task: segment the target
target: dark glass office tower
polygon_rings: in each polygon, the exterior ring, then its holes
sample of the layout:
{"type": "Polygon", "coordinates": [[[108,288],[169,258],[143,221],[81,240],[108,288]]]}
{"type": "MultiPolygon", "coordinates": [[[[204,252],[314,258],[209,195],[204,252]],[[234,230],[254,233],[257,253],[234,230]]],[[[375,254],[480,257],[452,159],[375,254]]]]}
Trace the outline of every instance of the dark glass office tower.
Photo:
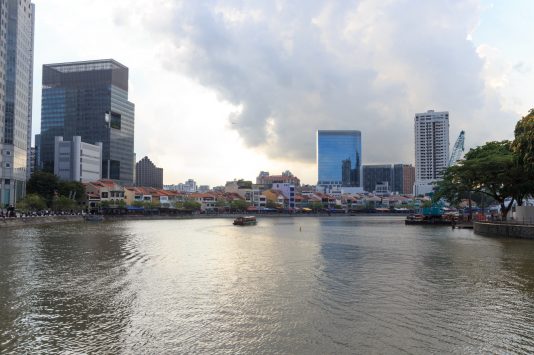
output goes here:
{"type": "Polygon", "coordinates": [[[136,186],[147,187],[151,187],[161,189],[163,188],[163,168],[156,167],[154,163],[146,156],[142,159],[136,163],[136,186]]]}
{"type": "Polygon", "coordinates": [[[93,144],[103,142],[103,155],[102,178],[111,179],[123,184],[134,184],[134,104],[128,101],[128,68],[112,59],[101,60],[43,65],[43,72],[40,167],[47,171],[53,171],[54,157],[54,136],[63,136],[65,140],[71,140],[73,136],[82,136],[82,141],[93,144]]]}
{"type": "Polygon", "coordinates": [[[318,186],[325,191],[335,190],[344,187],[361,187],[360,171],[361,163],[361,131],[341,130],[332,131],[328,130],[319,130],[317,133],[317,144],[318,186]]]}

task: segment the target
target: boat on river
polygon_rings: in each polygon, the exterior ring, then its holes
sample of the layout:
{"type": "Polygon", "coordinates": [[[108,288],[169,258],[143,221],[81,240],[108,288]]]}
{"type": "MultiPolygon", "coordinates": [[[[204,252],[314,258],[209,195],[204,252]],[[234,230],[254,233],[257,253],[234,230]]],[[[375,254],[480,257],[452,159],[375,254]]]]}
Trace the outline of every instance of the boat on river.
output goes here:
{"type": "Polygon", "coordinates": [[[256,225],[257,223],[256,217],[254,216],[242,216],[238,217],[234,220],[233,225],[243,226],[252,225],[256,225]]]}

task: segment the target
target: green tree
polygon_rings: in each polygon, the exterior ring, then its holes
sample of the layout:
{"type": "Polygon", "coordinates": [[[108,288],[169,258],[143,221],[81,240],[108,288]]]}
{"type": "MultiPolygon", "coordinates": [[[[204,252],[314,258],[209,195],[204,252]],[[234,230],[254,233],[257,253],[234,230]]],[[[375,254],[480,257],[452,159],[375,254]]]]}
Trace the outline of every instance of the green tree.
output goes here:
{"type": "Polygon", "coordinates": [[[468,192],[485,193],[501,205],[501,214],[505,219],[515,200],[520,205],[531,188],[532,184],[524,170],[517,162],[517,158],[512,149],[511,141],[502,141],[500,142],[490,142],[470,150],[458,164],[450,167],[446,171],[442,182],[438,183],[435,199],[445,197],[449,202],[456,203],[468,192]],[[511,198],[510,202],[505,202],[507,198],[511,198]]]}
{"type": "Polygon", "coordinates": [[[26,197],[18,202],[17,206],[20,210],[31,211],[36,211],[45,209],[47,207],[46,202],[42,197],[36,194],[28,194],[26,197]]]}
{"type": "Polygon", "coordinates": [[[193,200],[187,200],[183,202],[183,208],[189,210],[197,211],[201,209],[201,203],[198,202],[193,200]]]}
{"type": "Polygon", "coordinates": [[[75,181],[58,181],[58,192],[61,196],[65,196],[70,198],[74,198],[78,203],[83,203],[86,199],[86,195],[85,186],[81,182],[75,181]]]}
{"type": "Polygon", "coordinates": [[[144,207],[144,203],[141,201],[134,201],[132,204],[133,206],[138,207],[144,207]]]}
{"type": "Polygon", "coordinates": [[[309,208],[310,208],[315,212],[316,212],[323,209],[323,204],[320,202],[316,201],[309,203],[309,208]]]}
{"type": "Polygon", "coordinates": [[[65,196],[58,196],[54,198],[53,203],[53,209],[58,210],[67,211],[73,209],[75,209],[77,205],[75,201],[65,196]]]}
{"type": "Polygon", "coordinates": [[[235,211],[244,211],[249,207],[249,203],[248,203],[244,200],[236,199],[238,200],[235,200],[231,201],[230,206],[231,209],[235,211]]]}
{"type": "Polygon", "coordinates": [[[276,202],[272,201],[271,202],[270,200],[266,202],[266,207],[268,208],[275,209],[279,207],[279,206],[276,202]]]}
{"type": "Polygon", "coordinates": [[[517,122],[515,129],[515,138],[512,145],[512,150],[516,153],[519,165],[523,166],[530,174],[534,174],[534,109],[531,109],[527,115],[517,122]]]}
{"type": "Polygon", "coordinates": [[[59,183],[58,177],[53,174],[40,171],[36,171],[38,172],[33,173],[27,183],[27,194],[36,194],[42,196],[45,200],[48,206],[50,206],[55,195],[58,189],[59,183]]]}

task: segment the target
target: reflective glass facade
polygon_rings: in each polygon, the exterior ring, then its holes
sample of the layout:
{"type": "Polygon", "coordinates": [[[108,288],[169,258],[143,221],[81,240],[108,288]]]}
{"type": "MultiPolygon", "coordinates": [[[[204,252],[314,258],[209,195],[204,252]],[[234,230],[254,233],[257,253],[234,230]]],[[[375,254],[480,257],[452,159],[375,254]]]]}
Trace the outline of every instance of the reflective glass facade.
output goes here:
{"type": "Polygon", "coordinates": [[[44,170],[53,171],[54,157],[54,136],[63,136],[65,140],[71,140],[73,136],[81,136],[83,142],[92,144],[103,142],[102,177],[115,180],[125,184],[133,184],[134,178],[134,104],[128,101],[128,68],[113,60],[94,61],[43,65],[43,74],[40,164],[44,170]],[[105,120],[108,112],[109,119],[105,120]]]}
{"type": "Polygon", "coordinates": [[[4,208],[4,205],[13,205],[24,196],[26,182],[28,174],[31,134],[32,111],[31,113],[33,60],[34,6],[30,0],[0,0],[0,159],[0,203],[4,208]]]}
{"type": "Polygon", "coordinates": [[[333,131],[319,130],[317,133],[317,151],[318,181],[317,185],[327,187],[327,188],[336,186],[341,187],[361,187],[360,166],[361,168],[361,132],[350,130],[339,130],[333,131]]]}

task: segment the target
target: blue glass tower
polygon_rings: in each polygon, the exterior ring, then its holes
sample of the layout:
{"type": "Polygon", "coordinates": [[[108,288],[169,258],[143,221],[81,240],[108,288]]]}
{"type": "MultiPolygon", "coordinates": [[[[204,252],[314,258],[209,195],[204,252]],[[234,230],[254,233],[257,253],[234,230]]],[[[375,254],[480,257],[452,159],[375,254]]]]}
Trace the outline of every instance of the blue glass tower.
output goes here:
{"type": "Polygon", "coordinates": [[[43,72],[40,165],[45,171],[54,171],[54,136],[62,136],[67,140],[71,140],[73,136],[81,136],[83,142],[93,144],[103,142],[102,177],[106,179],[112,179],[124,184],[134,184],[134,104],[128,101],[128,68],[112,59],[101,60],[43,65],[43,72]]]}
{"type": "Polygon", "coordinates": [[[319,130],[317,133],[317,153],[318,179],[317,188],[328,192],[343,187],[361,187],[361,179],[360,175],[361,161],[361,132],[353,130],[319,130]]]}

